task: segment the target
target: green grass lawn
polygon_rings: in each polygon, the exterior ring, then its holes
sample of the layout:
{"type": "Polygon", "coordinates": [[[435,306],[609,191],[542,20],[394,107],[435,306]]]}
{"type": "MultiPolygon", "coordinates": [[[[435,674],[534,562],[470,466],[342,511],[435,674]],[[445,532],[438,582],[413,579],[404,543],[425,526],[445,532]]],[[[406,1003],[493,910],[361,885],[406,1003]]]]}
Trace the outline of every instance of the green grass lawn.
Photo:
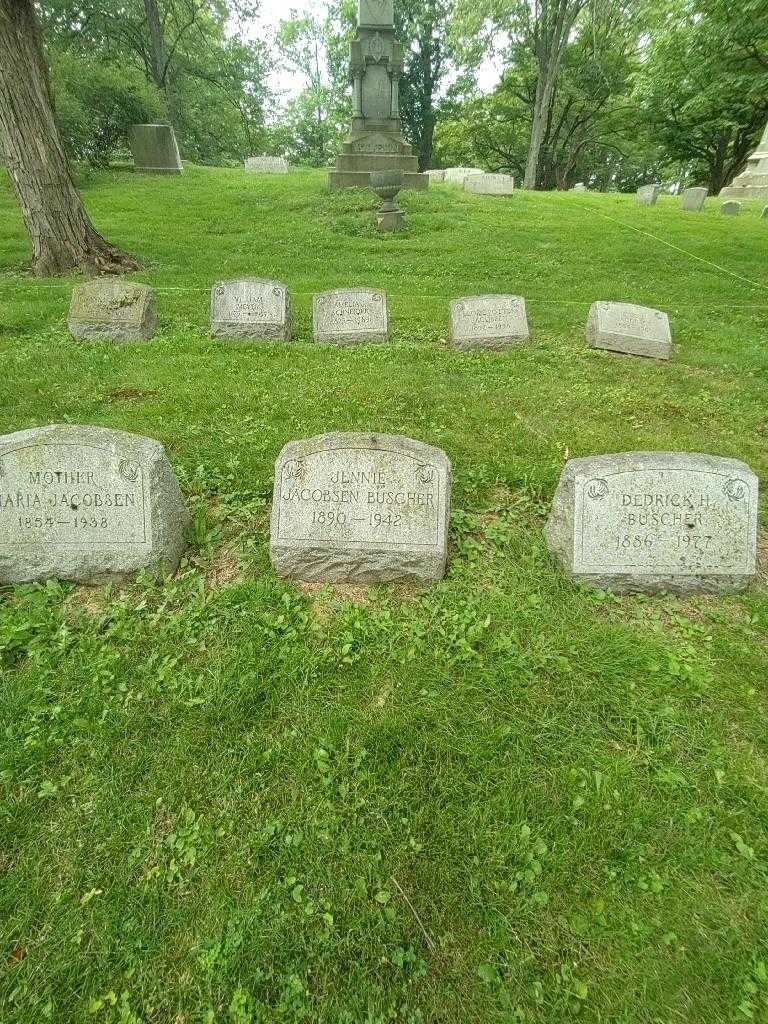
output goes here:
{"type": "Polygon", "coordinates": [[[191,168],[178,180],[99,172],[82,180],[86,203],[106,237],[140,254],[158,297],[161,333],[147,345],[75,344],[65,330],[72,279],[37,281],[26,275],[27,245],[6,178],[0,180],[0,433],[56,421],[98,424],[154,436],[166,445],[194,514],[193,547],[177,579],[105,591],[52,583],[0,592],[0,1021],[4,1024],[391,1024],[726,1024],[768,1020],[768,592],[764,582],[743,596],[615,597],[579,589],[550,562],[541,532],[562,465],[571,456],[640,449],[690,450],[743,458],[768,482],[768,226],[753,203],[737,218],[723,217],[714,199],[703,214],[684,214],[671,197],[642,209],[628,196],[519,193],[509,200],[470,196],[446,186],[402,197],[411,223],[404,237],[376,237],[370,193],[327,194],[320,172],[268,178],[233,170],[191,168]],[[403,433],[446,449],[455,472],[451,565],[445,582],[431,588],[302,588],[275,578],[268,560],[268,516],[274,460],[285,441],[334,429],[403,433]],[[211,283],[243,273],[282,279],[292,291],[298,340],[290,346],[215,342],[206,335],[211,283]],[[504,354],[459,354],[445,349],[450,299],[496,291],[526,296],[533,335],[532,345],[504,354]],[[598,298],[638,302],[669,312],[679,351],[665,365],[589,350],[583,338],[589,305],[598,298]],[[311,342],[311,294],[351,284],[382,287],[389,292],[394,339],[390,345],[340,349],[311,342]]]}

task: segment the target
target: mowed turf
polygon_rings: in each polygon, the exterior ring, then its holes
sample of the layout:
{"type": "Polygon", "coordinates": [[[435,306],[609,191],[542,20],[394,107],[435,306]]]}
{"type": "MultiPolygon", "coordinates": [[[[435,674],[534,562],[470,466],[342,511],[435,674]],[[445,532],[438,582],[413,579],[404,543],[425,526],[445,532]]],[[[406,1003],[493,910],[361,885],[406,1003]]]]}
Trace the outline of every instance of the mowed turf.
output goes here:
{"type": "Polygon", "coordinates": [[[404,237],[376,237],[371,193],[328,194],[319,171],[271,177],[192,167],[178,180],[94,172],[80,182],[88,208],[106,237],[141,255],[158,297],[161,333],[148,344],[74,343],[65,330],[72,279],[37,281],[26,274],[27,245],[6,177],[0,180],[0,432],[53,422],[93,423],[151,435],[166,444],[194,514],[189,557],[177,579],[111,590],[55,584],[0,591],[0,1020],[5,1024],[391,1024],[726,1024],[768,1020],[768,596],[765,580],[744,596],[615,597],[574,587],[548,557],[541,532],[562,464],[570,456],[641,449],[690,450],[743,458],[768,482],[768,225],[750,203],[739,218],[722,217],[715,199],[701,215],[683,213],[671,197],[644,209],[628,196],[518,193],[510,199],[470,196],[448,186],[401,197],[411,224],[404,237]],[[451,565],[446,580],[435,587],[305,588],[276,579],[268,560],[268,516],[274,458],[286,440],[331,430],[395,431],[444,447],[454,463],[451,565]],[[209,293],[215,280],[245,274],[281,279],[292,291],[298,340],[289,346],[215,342],[207,336],[209,293]],[[458,354],[445,349],[449,300],[490,291],[525,296],[533,334],[531,345],[503,354],[458,354]],[[666,365],[588,350],[583,333],[589,307],[598,298],[637,302],[669,312],[678,350],[666,365]],[[311,294],[354,284],[387,289],[394,332],[391,345],[340,349],[311,342],[311,294]]]}

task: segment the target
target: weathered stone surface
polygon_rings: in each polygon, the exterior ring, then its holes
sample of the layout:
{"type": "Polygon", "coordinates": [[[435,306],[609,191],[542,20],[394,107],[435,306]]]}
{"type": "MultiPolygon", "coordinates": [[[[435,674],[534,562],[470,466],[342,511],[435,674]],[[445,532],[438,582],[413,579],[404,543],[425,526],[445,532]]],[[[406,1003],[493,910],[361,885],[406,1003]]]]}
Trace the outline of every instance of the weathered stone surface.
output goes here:
{"type": "Polygon", "coordinates": [[[464,190],[473,194],[509,196],[514,193],[514,179],[511,175],[499,174],[470,174],[464,180],[464,190]]]}
{"type": "Polygon", "coordinates": [[[762,138],[756,150],[749,157],[744,171],[736,177],[731,185],[720,192],[721,198],[740,199],[749,199],[768,198],[768,125],[767,123],[762,138]]]}
{"type": "Polygon", "coordinates": [[[173,126],[158,124],[146,124],[129,127],[129,144],[132,154],[136,171],[144,173],[177,174],[183,173],[183,168],[173,126]]]}
{"type": "Polygon", "coordinates": [[[530,335],[524,298],[518,296],[504,295],[486,295],[461,298],[451,303],[451,322],[450,341],[453,346],[460,349],[478,348],[500,349],[521,344],[529,339],[530,335]]]}
{"type": "Polygon", "coordinates": [[[446,168],[444,180],[447,183],[463,185],[468,176],[477,174],[482,175],[486,173],[483,169],[462,167],[446,168]]]}
{"type": "Polygon", "coordinates": [[[426,172],[430,182],[440,183],[444,182],[446,173],[444,169],[431,169],[426,172]]]}
{"type": "Polygon", "coordinates": [[[549,548],[572,577],[591,586],[619,592],[633,591],[656,592],[724,591],[745,589],[757,572],[758,479],[746,464],[736,460],[696,454],[636,452],[571,460],[565,467],[556,495],[546,532],[549,548]]]}
{"type": "Polygon", "coordinates": [[[402,436],[362,433],[337,433],[288,443],[277,459],[271,525],[271,560],[280,576],[309,581],[374,583],[405,579],[423,581],[441,580],[446,570],[451,488],[451,464],[443,451],[402,436]]]}
{"type": "Polygon", "coordinates": [[[587,340],[592,347],[628,354],[664,360],[672,358],[672,336],[668,315],[661,311],[632,304],[609,302],[596,302],[591,307],[587,325],[587,340]]]}
{"type": "Polygon", "coordinates": [[[50,578],[90,582],[118,579],[143,569],[155,572],[176,570],[184,549],[188,516],[176,478],[160,443],[150,438],[92,426],[55,425],[32,429],[0,437],[0,584],[40,581],[50,578]]]}
{"type": "Polygon", "coordinates": [[[281,157],[267,156],[255,156],[245,159],[245,170],[254,173],[264,173],[287,174],[289,170],[289,166],[287,160],[281,157]]]}
{"type": "Polygon", "coordinates": [[[99,278],[74,286],[72,294],[68,322],[69,331],[74,338],[81,340],[99,338],[119,342],[147,340],[153,337],[157,327],[157,316],[154,291],[147,285],[118,278],[99,278]]]}
{"type": "Polygon", "coordinates": [[[682,194],[681,206],[683,210],[695,212],[700,212],[703,208],[709,193],[707,188],[702,187],[686,188],[682,194]]]}
{"type": "Polygon", "coordinates": [[[637,202],[639,205],[650,206],[655,205],[658,199],[661,189],[661,184],[648,184],[637,189],[637,202]]]}
{"type": "Polygon", "coordinates": [[[315,295],[313,303],[314,340],[320,342],[328,342],[345,345],[352,345],[367,342],[386,342],[389,338],[389,324],[387,294],[383,291],[365,288],[351,288],[334,290],[315,295]]]}
{"type": "Polygon", "coordinates": [[[239,279],[217,282],[212,289],[211,300],[211,334],[215,337],[260,340],[273,340],[290,341],[292,328],[290,299],[287,287],[276,281],[248,277],[239,279]]]}
{"type": "Polygon", "coordinates": [[[735,216],[741,214],[741,202],[731,200],[722,204],[721,211],[723,215],[735,216]]]}

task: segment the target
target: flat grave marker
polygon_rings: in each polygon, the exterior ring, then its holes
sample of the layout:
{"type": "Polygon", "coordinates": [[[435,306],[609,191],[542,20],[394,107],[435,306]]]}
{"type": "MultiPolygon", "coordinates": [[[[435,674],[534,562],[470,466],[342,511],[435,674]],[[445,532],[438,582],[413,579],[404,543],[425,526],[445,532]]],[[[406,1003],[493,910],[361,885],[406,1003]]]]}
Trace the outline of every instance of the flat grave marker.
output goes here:
{"type": "Polygon", "coordinates": [[[313,304],[313,327],[315,341],[348,345],[370,342],[379,343],[389,341],[389,320],[387,294],[381,290],[364,288],[334,289],[314,296],[313,304]]]}
{"type": "Polygon", "coordinates": [[[466,192],[484,195],[497,195],[508,196],[514,194],[514,179],[511,175],[499,174],[471,174],[464,179],[464,188],[466,192]]]}
{"type": "Polygon", "coordinates": [[[661,311],[633,304],[600,301],[592,304],[587,325],[587,340],[592,347],[627,354],[668,361],[672,355],[672,336],[668,315],[661,311]]]}
{"type": "Polygon", "coordinates": [[[502,349],[518,345],[529,340],[530,336],[525,301],[522,297],[507,295],[485,295],[461,298],[452,302],[450,313],[451,322],[450,333],[451,345],[459,349],[481,348],[502,349]]]}
{"type": "Polygon", "coordinates": [[[451,489],[451,464],[443,451],[406,437],[364,433],[335,433],[287,443],[276,462],[271,529],[271,560],[279,576],[313,582],[388,582],[396,580],[433,581],[443,578],[446,569],[451,489]]]}
{"type": "Polygon", "coordinates": [[[245,159],[245,171],[252,173],[263,173],[286,174],[289,172],[289,166],[287,161],[284,157],[264,156],[255,156],[245,159]]]}

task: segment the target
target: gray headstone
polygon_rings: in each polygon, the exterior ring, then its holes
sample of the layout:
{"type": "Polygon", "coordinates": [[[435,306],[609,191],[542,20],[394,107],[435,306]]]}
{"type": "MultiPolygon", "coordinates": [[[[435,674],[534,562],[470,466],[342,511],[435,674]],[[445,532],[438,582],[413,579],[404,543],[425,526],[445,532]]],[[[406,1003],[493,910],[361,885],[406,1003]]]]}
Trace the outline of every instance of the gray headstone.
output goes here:
{"type": "Polygon", "coordinates": [[[144,569],[154,572],[175,571],[184,550],[188,516],[176,478],[160,443],[149,438],[98,427],[53,424],[0,437],[0,584],[40,581],[50,578],[89,582],[115,580],[144,569]]]}
{"type": "Polygon", "coordinates": [[[129,144],[132,154],[136,171],[146,173],[179,174],[184,172],[173,127],[169,125],[157,124],[146,125],[134,125],[129,128],[129,144]]]}
{"type": "Polygon", "coordinates": [[[289,165],[285,158],[270,156],[256,156],[245,159],[245,170],[249,172],[258,173],[266,173],[287,174],[289,170],[289,165]]]}
{"type": "Polygon", "coordinates": [[[631,304],[601,301],[593,304],[590,310],[587,326],[587,342],[595,348],[663,360],[671,359],[672,353],[672,336],[668,315],[662,311],[631,304]]]}
{"type": "Polygon", "coordinates": [[[639,205],[651,206],[656,204],[661,188],[661,184],[651,184],[640,187],[637,191],[637,201],[639,205]]]}
{"type": "Polygon", "coordinates": [[[709,193],[707,188],[702,187],[686,188],[682,194],[681,206],[683,210],[696,212],[700,212],[704,206],[709,193]]]}
{"type": "Polygon", "coordinates": [[[730,200],[722,204],[721,210],[722,214],[732,216],[739,215],[741,212],[741,202],[730,200]]]}
{"type": "Polygon", "coordinates": [[[211,300],[211,333],[214,337],[229,338],[290,341],[292,329],[290,299],[287,287],[279,282],[251,277],[217,282],[212,289],[211,300]]]}
{"type": "Polygon", "coordinates": [[[514,191],[514,177],[504,174],[471,174],[464,179],[464,187],[465,191],[476,194],[491,195],[501,195],[505,196],[512,195],[514,191]]]}
{"type": "Polygon", "coordinates": [[[445,170],[437,169],[431,169],[426,172],[431,182],[441,183],[445,181],[445,177],[446,173],[445,170]]]}
{"type": "Polygon", "coordinates": [[[271,530],[271,560],[279,575],[300,580],[327,582],[387,582],[401,579],[423,581],[441,580],[446,570],[451,488],[451,464],[443,451],[408,438],[384,434],[338,433],[287,443],[276,463],[271,530]]]}
{"type": "Polygon", "coordinates": [[[579,182],[574,185],[570,191],[575,192],[584,192],[588,191],[586,184],[582,182],[579,182]]]}
{"type": "Polygon", "coordinates": [[[350,288],[330,291],[316,295],[313,302],[314,341],[350,345],[368,342],[387,342],[389,337],[389,324],[387,294],[383,291],[365,288],[350,288]]]}
{"type": "Polygon", "coordinates": [[[451,303],[451,324],[450,341],[453,346],[460,349],[479,348],[500,349],[517,345],[528,340],[530,336],[525,301],[522,297],[507,295],[487,295],[461,298],[451,303]]]}
{"type": "Polygon", "coordinates": [[[157,329],[157,316],[154,293],[148,285],[116,278],[99,278],[74,286],[72,293],[68,322],[69,331],[75,339],[108,339],[115,342],[125,342],[151,339],[157,329]]]}
{"type": "Polygon", "coordinates": [[[566,466],[559,485],[546,531],[549,547],[572,577],[589,585],[613,591],[676,592],[741,590],[748,586],[757,572],[758,479],[746,464],[736,460],[696,454],[636,452],[571,460],[566,466]]]}
{"type": "Polygon", "coordinates": [[[468,176],[478,174],[486,174],[482,169],[462,167],[454,167],[446,169],[444,180],[445,182],[462,185],[468,176]]]}

